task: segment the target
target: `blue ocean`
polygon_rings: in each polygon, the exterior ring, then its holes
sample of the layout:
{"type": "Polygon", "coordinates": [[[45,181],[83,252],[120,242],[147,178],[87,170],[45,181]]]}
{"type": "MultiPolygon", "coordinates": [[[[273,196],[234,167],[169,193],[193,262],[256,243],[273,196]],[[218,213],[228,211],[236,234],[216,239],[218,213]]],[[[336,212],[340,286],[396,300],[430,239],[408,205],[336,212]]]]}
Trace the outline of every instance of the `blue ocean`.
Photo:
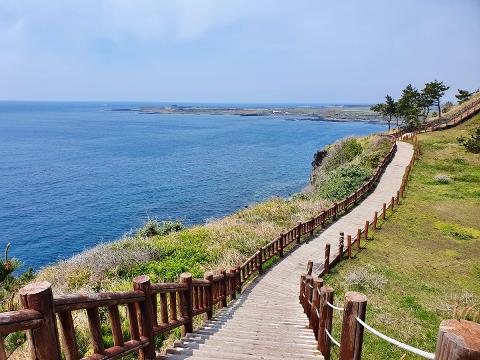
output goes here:
{"type": "Polygon", "coordinates": [[[119,109],[166,105],[152,103],[0,102],[0,249],[12,242],[11,254],[35,269],[71,256],[98,243],[115,240],[133,228],[141,226],[149,217],[161,220],[179,219],[187,225],[202,223],[207,219],[221,217],[250,204],[275,196],[285,197],[301,190],[308,184],[314,151],[347,135],[363,135],[384,130],[384,125],[361,122],[346,123],[302,120],[282,117],[261,117],[139,114],[133,111],[111,111],[119,109]]]}

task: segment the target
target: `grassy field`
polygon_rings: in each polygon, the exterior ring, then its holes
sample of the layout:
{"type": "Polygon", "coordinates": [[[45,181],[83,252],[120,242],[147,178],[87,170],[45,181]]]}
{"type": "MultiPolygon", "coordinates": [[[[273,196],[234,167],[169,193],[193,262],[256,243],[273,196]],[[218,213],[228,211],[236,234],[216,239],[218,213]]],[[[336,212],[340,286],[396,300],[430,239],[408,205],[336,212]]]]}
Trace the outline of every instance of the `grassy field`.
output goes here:
{"type": "MultiPolygon", "coordinates": [[[[388,217],[377,232],[370,232],[370,239],[363,243],[364,248],[350,261],[344,261],[334,268],[332,273],[324,277],[326,284],[335,289],[336,303],[341,305],[345,291],[358,291],[368,296],[367,322],[385,334],[424,350],[434,352],[439,325],[442,319],[461,317],[480,321],[480,155],[466,152],[456,139],[470,130],[480,126],[480,115],[451,130],[418,135],[424,152],[413,169],[407,191],[407,196],[393,214],[388,211],[388,217]]],[[[405,359],[415,359],[420,358],[397,348],[367,332],[364,339],[363,355],[364,359],[400,359],[406,353],[405,359]]],[[[334,337],[339,338],[341,318],[334,318],[334,337]]]]}

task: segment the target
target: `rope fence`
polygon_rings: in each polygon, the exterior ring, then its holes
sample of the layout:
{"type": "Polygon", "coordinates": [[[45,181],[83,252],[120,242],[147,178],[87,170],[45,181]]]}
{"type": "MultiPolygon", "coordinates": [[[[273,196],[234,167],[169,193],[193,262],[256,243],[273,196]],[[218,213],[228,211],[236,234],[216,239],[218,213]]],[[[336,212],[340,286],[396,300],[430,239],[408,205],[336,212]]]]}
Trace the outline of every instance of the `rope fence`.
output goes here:
{"type": "Polygon", "coordinates": [[[388,342],[398,347],[423,357],[427,359],[435,359],[435,354],[427,352],[411,346],[389,337],[384,334],[373,328],[357,317],[356,320],[366,329],[370,332],[388,342]]]}
{"type": "Polygon", "coordinates": [[[328,330],[325,330],[325,333],[331,341],[333,343],[338,347],[340,347],[340,343],[336,340],[334,338],[329,332],[328,330]]]}

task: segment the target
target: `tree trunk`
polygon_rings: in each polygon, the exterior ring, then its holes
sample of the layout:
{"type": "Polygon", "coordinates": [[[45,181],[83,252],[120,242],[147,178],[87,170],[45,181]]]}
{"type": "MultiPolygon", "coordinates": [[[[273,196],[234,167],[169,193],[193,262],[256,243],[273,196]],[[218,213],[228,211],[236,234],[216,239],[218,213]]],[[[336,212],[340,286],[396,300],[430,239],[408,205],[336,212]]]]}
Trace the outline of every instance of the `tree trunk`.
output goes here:
{"type": "Polygon", "coordinates": [[[440,99],[437,100],[438,114],[440,120],[441,118],[441,110],[440,103],[440,99]]]}
{"type": "Polygon", "coordinates": [[[388,129],[390,132],[392,117],[392,115],[389,115],[388,125],[388,129]]]}

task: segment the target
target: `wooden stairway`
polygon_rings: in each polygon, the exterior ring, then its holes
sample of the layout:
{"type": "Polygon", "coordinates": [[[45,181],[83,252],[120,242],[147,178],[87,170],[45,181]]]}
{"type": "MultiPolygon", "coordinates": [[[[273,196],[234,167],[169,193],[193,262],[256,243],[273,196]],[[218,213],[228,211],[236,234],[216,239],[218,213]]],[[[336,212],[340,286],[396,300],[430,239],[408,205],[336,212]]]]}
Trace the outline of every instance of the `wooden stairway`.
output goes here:
{"type": "Polygon", "coordinates": [[[278,297],[278,287],[268,281],[260,280],[243,292],[241,296],[227,307],[221,310],[214,319],[205,322],[201,328],[176,342],[173,347],[168,349],[166,355],[159,356],[159,359],[179,360],[184,359],[230,359],[235,360],[264,359],[268,360],[279,359],[323,359],[317,349],[317,342],[312,332],[308,327],[308,320],[298,302],[298,290],[296,285],[286,297],[278,297]]]}

